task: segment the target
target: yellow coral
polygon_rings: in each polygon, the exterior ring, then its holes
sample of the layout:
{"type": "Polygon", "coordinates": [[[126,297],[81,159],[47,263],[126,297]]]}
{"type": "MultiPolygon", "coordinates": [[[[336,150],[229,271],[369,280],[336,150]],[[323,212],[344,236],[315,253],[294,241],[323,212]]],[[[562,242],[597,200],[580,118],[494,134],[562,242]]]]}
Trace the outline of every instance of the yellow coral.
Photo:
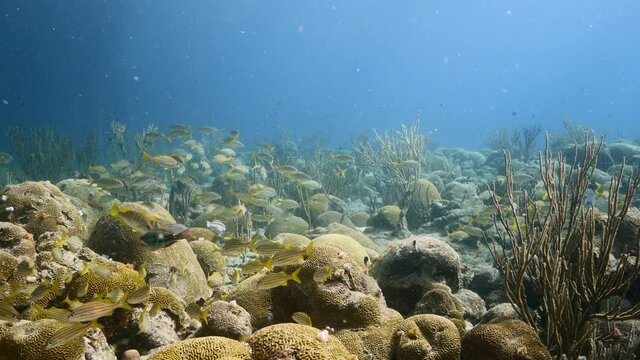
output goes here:
{"type": "Polygon", "coordinates": [[[441,316],[430,314],[420,314],[407,318],[396,327],[394,353],[396,358],[410,360],[458,360],[461,344],[458,330],[454,324],[449,320],[441,316]]]}
{"type": "Polygon", "coordinates": [[[46,347],[50,339],[57,331],[66,326],[65,323],[54,320],[39,320],[37,321],[22,321],[18,323],[0,322],[0,360],[39,360],[62,359],[72,360],[81,358],[85,351],[85,344],[83,338],[79,337],[59,346],[48,349],[46,347]]]}
{"type": "Polygon", "coordinates": [[[360,265],[365,267],[365,257],[368,257],[368,253],[362,245],[352,238],[348,236],[339,234],[327,234],[318,237],[313,240],[314,245],[330,245],[340,249],[345,252],[360,265]]]}
{"type": "Polygon", "coordinates": [[[505,360],[509,359],[520,360],[550,360],[551,356],[546,348],[541,342],[538,336],[533,328],[521,320],[503,317],[495,319],[488,323],[476,326],[465,335],[462,342],[461,360],[505,360]]]}
{"type": "Polygon", "coordinates": [[[145,284],[144,280],[137,271],[126,265],[118,262],[104,262],[99,260],[89,266],[89,270],[85,273],[76,273],[74,277],[68,285],[68,294],[70,299],[78,299],[83,302],[89,301],[96,295],[104,295],[115,289],[119,288],[126,292],[131,291],[145,284]]]}
{"type": "Polygon", "coordinates": [[[283,323],[269,326],[258,331],[252,335],[248,342],[251,348],[253,360],[269,360],[277,358],[280,354],[284,358],[293,358],[301,360],[345,360],[352,356],[340,341],[335,336],[330,336],[326,342],[318,338],[321,330],[309,326],[291,323],[283,323]]]}
{"type": "Polygon", "coordinates": [[[33,182],[29,181],[18,184],[5,186],[0,192],[6,198],[0,211],[0,221],[6,221],[23,225],[25,230],[33,234],[35,239],[45,232],[56,231],[63,231],[71,236],[75,235],[80,237],[84,237],[85,229],[84,224],[78,210],[56,186],[47,181],[43,182],[33,182]],[[14,208],[11,212],[4,211],[5,208],[14,208]]]}
{"type": "Polygon", "coordinates": [[[244,360],[248,358],[250,354],[250,350],[248,346],[238,341],[222,337],[212,336],[203,337],[184,340],[161,348],[146,359],[151,360],[180,360],[184,359],[197,360],[244,360]]]}

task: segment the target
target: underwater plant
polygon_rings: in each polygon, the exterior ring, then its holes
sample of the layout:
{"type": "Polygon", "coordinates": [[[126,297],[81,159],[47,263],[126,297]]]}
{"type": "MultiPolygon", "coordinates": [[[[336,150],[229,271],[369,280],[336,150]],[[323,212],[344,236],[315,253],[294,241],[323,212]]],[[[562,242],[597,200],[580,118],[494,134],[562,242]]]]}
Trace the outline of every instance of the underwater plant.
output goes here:
{"type": "Polygon", "coordinates": [[[90,133],[86,135],[84,142],[81,146],[76,152],[76,157],[78,169],[85,169],[95,163],[98,155],[98,150],[99,146],[98,139],[97,135],[94,133],[90,133]]]}
{"type": "Polygon", "coordinates": [[[529,126],[521,127],[517,127],[510,129],[506,128],[494,130],[487,140],[488,147],[495,150],[508,150],[512,157],[523,160],[528,161],[532,156],[536,141],[541,132],[541,124],[535,124],[529,126]]]}
{"type": "Polygon", "coordinates": [[[115,119],[111,123],[111,131],[121,159],[126,159],[125,133],[126,129],[126,125],[122,123],[115,119]]]}
{"type": "Polygon", "coordinates": [[[421,166],[423,162],[430,135],[421,133],[419,129],[419,122],[417,118],[410,127],[402,125],[400,131],[390,132],[381,135],[374,130],[375,145],[371,144],[367,138],[362,138],[354,146],[354,153],[356,157],[356,164],[371,171],[378,181],[376,188],[383,196],[384,204],[396,204],[401,210],[398,228],[394,231],[398,235],[407,235],[408,228],[405,216],[410,205],[410,200],[416,189],[416,185],[419,179],[421,166]]]}
{"type": "Polygon", "coordinates": [[[629,253],[640,250],[640,239],[636,239],[635,248],[629,249],[620,256],[616,264],[611,264],[611,257],[618,230],[630,206],[640,181],[640,174],[623,179],[624,162],[618,175],[612,178],[609,193],[607,214],[601,214],[592,206],[584,206],[585,194],[592,180],[598,157],[604,140],[597,142],[594,137],[584,139],[584,162],[569,168],[561,151],[554,159],[548,136],[545,153],[540,155],[540,173],[548,199],[548,210],[542,211],[534,201],[526,198],[527,205],[517,210],[517,201],[513,188],[513,177],[509,153],[505,152],[507,185],[506,189],[507,209],[502,208],[496,195],[492,197],[497,212],[496,229],[501,225],[501,249],[487,239],[494,260],[504,276],[505,294],[523,320],[541,332],[541,337],[555,358],[577,359],[591,350],[595,331],[594,320],[619,321],[640,316],[640,303],[623,309],[623,300],[632,283],[640,274],[640,262],[629,253]],[[532,310],[534,302],[539,302],[539,312],[532,310]],[[524,217],[512,215],[524,212],[524,217]]]}
{"type": "Polygon", "coordinates": [[[7,141],[12,147],[19,161],[20,168],[31,180],[49,180],[53,182],[60,180],[67,176],[71,173],[75,155],[74,143],[72,138],[49,127],[41,128],[32,128],[27,131],[20,127],[8,127],[6,130],[7,141]]]}

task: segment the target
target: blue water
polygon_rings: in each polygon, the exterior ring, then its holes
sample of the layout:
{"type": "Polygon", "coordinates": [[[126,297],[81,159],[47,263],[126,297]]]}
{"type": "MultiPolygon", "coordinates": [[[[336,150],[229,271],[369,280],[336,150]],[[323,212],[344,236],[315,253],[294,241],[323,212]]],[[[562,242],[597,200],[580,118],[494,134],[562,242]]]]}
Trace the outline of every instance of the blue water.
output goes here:
{"type": "Polygon", "coordinates": [[[346,143],[352,134],[370,133],[370,128],[395,129],[419,115],[424,131],[433,131],[434,141],[441,145],[481,148],[488,134],[497,128],[540,123],[544,129],[561,132],[563,120],[571,120],[600,130],[608,128],[610,138],[640,138],[640,42],[640,2],[626,1],[244,1],[27,1],[3,0],[0,5],[0,122],[4,125],[40,126],[53,123],[58,129],[78,134],[91,128],[105,131],[114,117],[136,130],[151,122],[165,128],[171,123],[209,124],[228,129],[239,129],[244,139],[265,140],[284,130],[301,137],[319,132],[338,144],[346,143]]]}

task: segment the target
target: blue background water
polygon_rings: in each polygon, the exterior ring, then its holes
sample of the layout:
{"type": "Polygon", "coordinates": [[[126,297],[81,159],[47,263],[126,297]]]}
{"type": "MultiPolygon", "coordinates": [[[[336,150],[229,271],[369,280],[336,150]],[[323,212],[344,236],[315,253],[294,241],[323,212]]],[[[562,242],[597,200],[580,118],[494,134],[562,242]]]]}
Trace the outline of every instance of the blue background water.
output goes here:
{"type": "Polygon", "coordinates": [[[420,115],[423,129],[436,131],[434,138],[441,145],[483,147],[487,133],[496,128],[541,123],[546,130],[561,131],[563,120],[571,120],[599,129],[608,128],[612,137],[638,138],[640,134],[640,42],[640,3],[631,1],[248,1],[27,1],[3,0],[0,9],[0,123],[28,126],[54,124],[60,129],[79,133],[85,129],[106,129],[114,116],[136,129],[152,122],[165,127],[174,122],[214,125],[228,129],[238,128],[245,138],[268,138],[282,128],[301,136],[315,132],[328,133],[337,144],[347,141],[350,134],[369,133],[371,128],[391,129],[420,115]]]}

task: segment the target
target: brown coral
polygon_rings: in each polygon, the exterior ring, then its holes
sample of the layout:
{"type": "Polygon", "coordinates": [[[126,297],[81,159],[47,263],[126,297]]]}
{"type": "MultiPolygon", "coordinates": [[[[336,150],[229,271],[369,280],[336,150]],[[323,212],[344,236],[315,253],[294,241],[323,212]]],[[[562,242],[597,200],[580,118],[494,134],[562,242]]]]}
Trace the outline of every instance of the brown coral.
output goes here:
{"type": "Polygon", "coordinates": [[[466,334],[462,340],[461,360],[510,360],[514,359],[529,360],[546,360],[551,359],[549,352],[541,342],[534,329],[524,322],[520,320],[509,318],[497,318],[488,323],[479,325],[475,327],[466,334]]]}

